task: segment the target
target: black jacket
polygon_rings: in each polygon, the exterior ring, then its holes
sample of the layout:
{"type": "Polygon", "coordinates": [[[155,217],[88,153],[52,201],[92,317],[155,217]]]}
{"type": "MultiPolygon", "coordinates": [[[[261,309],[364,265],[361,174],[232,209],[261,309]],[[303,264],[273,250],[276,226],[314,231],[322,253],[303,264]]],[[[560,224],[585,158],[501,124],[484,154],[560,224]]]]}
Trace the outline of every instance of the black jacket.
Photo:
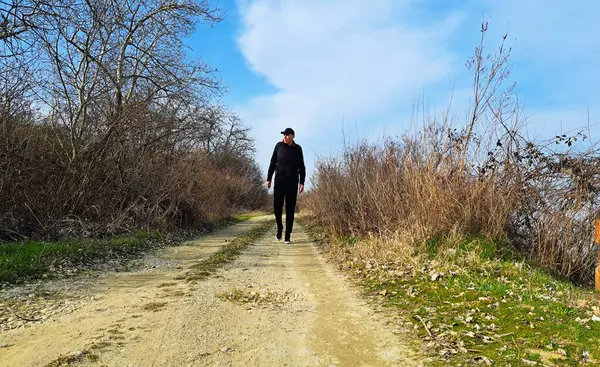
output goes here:
{"type": "Polygon", "coordinates": [[[302,148],[297,143],[290,146],[282,142],[278,142],[276,145],[269,165],[267,181],[272,181],[273,173],[276,172],[275,176],[276,180],[287,182],[304,184],[306,173],[302,148]]]}

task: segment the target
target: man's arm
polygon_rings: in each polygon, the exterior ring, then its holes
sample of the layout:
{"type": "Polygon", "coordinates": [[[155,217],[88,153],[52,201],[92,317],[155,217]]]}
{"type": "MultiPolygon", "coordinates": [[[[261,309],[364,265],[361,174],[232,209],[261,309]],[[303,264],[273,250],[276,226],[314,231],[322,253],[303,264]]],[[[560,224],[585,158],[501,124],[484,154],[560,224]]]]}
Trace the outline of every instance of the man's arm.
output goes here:
{"type": "Polygon", "coordinates": [[[271,182],[272,181],[272,177],[276,169],[277,159],[277,151],[281,143],[282,142],[278,142],[275,147],[271,158],[269,167],[268,169],[267,182],[271,182]]]}
{"type": "Polygon", "coordinates": [[[299,146],[300,154],[299,170],[300,178],[300,182],[298,182],[302,185],[304,185],[305,181],[306,171],[303,154],[302,148],[300,147],[299,146]]]}

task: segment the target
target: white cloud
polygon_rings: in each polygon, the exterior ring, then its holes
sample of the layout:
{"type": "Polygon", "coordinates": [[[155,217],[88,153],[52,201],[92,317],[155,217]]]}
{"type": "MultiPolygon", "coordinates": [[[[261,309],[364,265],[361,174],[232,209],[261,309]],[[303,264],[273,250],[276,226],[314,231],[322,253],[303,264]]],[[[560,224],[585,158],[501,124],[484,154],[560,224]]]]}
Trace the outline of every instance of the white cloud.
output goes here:
{"type": "Polygon", "coordinates": [[[310,170],[314,155],[339,150],[342,126],[348,136],[379,135],[383,131],[394,133],[407,126],[414,99],[424,93],[430,105],[442,109],[452,93],[452,83],[457,82],[453,109],[456,117],[461,122],[470,99],[470,81],[464,65],[477,40],[477,22],[489,14],[490,28],[486,44],[490,52],[505,31],[509,33],[509,44],[514,46],[512,59],[513,79],[522,85],[519,99],[525,103],[525,112],[531,122],[529,133],[548,137],[557,132],[583,126],[587,123],[586,107],[591,107],[590,116],[593,126],[600,121],[595,107],[600,101],[600,93],[597,88],[600,78],[596,65],[600,52],[597,36],[600,32],[600,23],[596,21],[600,3],[592,0],[566,2],[559,0],[504,1],[482,0],[456,5],[460,12],[436,9],[438,2],[421,0],[239,0],[246,2],[240,8],[243,28],[237,42],[250,70],[262,76],[277,92],[256,96],[235,108],[251,127],[257,142],[257,160],[265,169],[281,129],[290,126],[296,130],[298,142],[303,145],[310,170]],[[365,134],[367,122],[377,126],[370,134],[365,134]]]}
{"type": "Polygon", "coordinates": [[[252,126],[258,146],[257,158],[262,166],[266,165],[280,130],[289,125],[296,130],[297,140],[307,150],[324,151],[311,145],[311,141],[319,141],[322,134],[340,134],[342,121],[357,121],[383,114],[395,108],[397,104],[409,102],[427,86],[435,84],[450,74],[453,57],[445,45],[459,22],[459,17],[449,16],[432,23],[408,26],[415,23],[413,19],[403,22],[415,14],[420,1],[400,0],[371,1],[363,0],[252,0],[241,7],[244,29],[238,40],[239,46],[250,68],[262,76],[277,89],[275,93],[256,97],[237,108],[245,122],[252,126]]]}

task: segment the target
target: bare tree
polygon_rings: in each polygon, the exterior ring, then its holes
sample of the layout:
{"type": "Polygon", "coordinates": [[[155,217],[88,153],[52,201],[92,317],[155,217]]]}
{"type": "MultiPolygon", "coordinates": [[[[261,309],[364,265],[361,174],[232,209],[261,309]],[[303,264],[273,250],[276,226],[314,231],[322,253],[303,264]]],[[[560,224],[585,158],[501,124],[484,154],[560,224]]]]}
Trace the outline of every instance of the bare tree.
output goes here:
{"type": "Polygon", "coordinates": [[[106,233],[141,224],[163,226],[172,223],[201,223],[226,216],[236,207],[253,207],[260,204],[264,191],[261,186],[260,173],[252,158],[253,143],[238,116],[215,101],[223,90],[212,68],[200,61],[187,61],[183,41],[200,21],[211,25],[221,20],[219,13],[207,0],[67,0],[0,0],[0,75],[0,239],[19,239],[28,234],[55,236],[78,228],[97,233],[106,233]]]}
{"type": "Polygon", "coordinates": [[[59,0],[61,5],[68,10],[60,16],[44,14],[41,28],[34,30],[41,43],[48,67],[45,74],[51,82],[45,94],[45,100],[52,112],[52,125],[69,131],[69,140],[64,151],[72,160],[101,135],[100,141],[106,144],[119,124],[123,123],[123,108],[135,104],[167,103],[174,99],[189,99],[208,89],[218,90],[218,84],[209,67],[202,63],[191,64],[185,60],[183,38],[192,31],[199,17],[210,23],[220,21],[218,13],[210,7],[207,1],[180,0],[168,2],[150,0],[110,1],[87,1],[80,3],[69,0],[59,0]],[[104,113],[103,119],[89,119],[91,110],[95,111],[96,117],[104,113]]]}

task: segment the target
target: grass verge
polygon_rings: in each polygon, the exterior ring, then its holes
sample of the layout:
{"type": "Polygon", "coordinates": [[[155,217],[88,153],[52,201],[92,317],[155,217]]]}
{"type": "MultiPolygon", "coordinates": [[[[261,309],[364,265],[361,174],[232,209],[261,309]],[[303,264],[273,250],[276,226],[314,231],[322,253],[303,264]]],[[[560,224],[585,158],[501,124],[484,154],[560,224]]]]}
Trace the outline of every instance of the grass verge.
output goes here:
{"type": "Polygon", "coordinates": [[[105,239],[77,239],[59,242],[48,243],[32,241],[21,243],[8,243],[0,244],[0,282],[13,283],[22,280],[53,276],[75,265],[88,265],[93,262],[101,260],[133,255],[149,249],[160,239],[159,233],[140,232],[136,234],[105,239]]]}
{"type": "MultiPolygon", "coordinates": [[[[493,365],[504,366],[600,366],[600,297],[590,289],[581,288],[559,279],[505,252],[495,251],[507,246],[495,246],[494,242],[475,237],[456,240],[438,238],[419,249],[410,249],[386,260],[364,247],[374,246],[371,240],[324,239],[315,227],[309,227],[313,235],[319,239],[327,254],[340,262],[340,267],[353,274],[363,287],[368,296],[379,300],[391,310],[405,316],[406,324],[423,342],[424,348],[435,361],[430,365],[449,366],[493,365]]],[[[378,247],[389,245],[384,240],[378,247]]]]}
{"type": "Polygon", "coordinates": [[[72,354],[68,355],[62,355],[49,363],[44,367],[59,367],[77,365],[87,362],[91,362],[93,363],[99,361],[99,356],[93,353],[89,350],[83,350],[85,351],[76,352],[72,354]]]}
{"type": "Polygon", "coordinates": [[[57,358],[46,364],[45,367],[58,367],[79,365],[91,363],[95,363],[99,362],[100,358],[99,353],[104,351],[112,345],[111,343],[104,341],[100,341],[98,342],[94,342],[88,347],[80,351],[65,355],[61,355],[57,358]]]}
{"type": "Polygon", "coordinates": [[[237,237],[209,257],[191,266],[185,276],[186,280],[191,281],[204,279],[212,274],[223,265],[232,261],[245,249],[267,233],[274,224],[274,220],[269,220],[255,228],[254,228],[243,235],[237,237]]]}
{"type": "MultiPolygon", "coordinates": [[[[67,272],[75,266],[88,266],[94,263],[110,259],[126,259],[161,245],[162,235],[157,232],[139,232],[134,234],[103,239],[75,239],[49,243],[45,242],[29,241],[21,243],[0,243],[0,283],[16,283],[20,281],[49,277],[67,272]]],[[[263,214],[259,212],[241,214],[220,223],[215,224],[213,230],[236,223],[242,222],[263,214]]]]}

